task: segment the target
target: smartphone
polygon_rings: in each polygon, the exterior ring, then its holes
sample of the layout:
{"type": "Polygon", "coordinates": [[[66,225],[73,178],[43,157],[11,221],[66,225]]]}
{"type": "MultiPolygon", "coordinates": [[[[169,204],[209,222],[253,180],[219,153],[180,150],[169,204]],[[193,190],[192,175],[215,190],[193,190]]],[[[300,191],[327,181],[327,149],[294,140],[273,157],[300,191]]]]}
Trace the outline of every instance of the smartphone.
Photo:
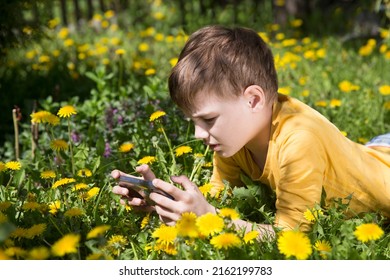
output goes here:
{"type": "Polygon", "coordinates": [[[128,183],[123,185],[125,187],[132,191],[132,195],[141,198],[145,198],[139,193],[142,189],[147,196],[152,192],[155,192],[165,196],[173,200],[175,199],[169,194],[159,189],[155,188],[151,181],[140,179],[135,177],[125,176],[120,176],[119,181],[120,182],[128,183]]]}

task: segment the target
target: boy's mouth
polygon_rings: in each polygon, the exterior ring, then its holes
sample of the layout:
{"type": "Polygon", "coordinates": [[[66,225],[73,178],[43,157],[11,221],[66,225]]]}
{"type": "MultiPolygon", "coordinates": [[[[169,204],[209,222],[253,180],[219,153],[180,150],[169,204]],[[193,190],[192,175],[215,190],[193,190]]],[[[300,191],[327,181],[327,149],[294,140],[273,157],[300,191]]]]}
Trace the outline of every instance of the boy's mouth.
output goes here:
{"type": "Polygon", "coordinates": [[[208,146],[209,146],[211,150],[216,151],[217,151],[220,145],[218,144],[208,144],[208,146]]]}

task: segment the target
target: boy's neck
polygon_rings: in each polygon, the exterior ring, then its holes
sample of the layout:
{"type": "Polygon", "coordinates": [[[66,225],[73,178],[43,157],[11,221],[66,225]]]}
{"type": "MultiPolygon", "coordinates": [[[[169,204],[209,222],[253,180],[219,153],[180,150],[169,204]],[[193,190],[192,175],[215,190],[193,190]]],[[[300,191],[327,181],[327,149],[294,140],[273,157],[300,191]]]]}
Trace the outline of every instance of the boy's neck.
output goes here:
{"type": "Polygon", "coordinates": [[[269,124],[266,129],[261,130],[261,131],[254,137],[255,138],[244,146],[250,151],[252,158],[261,171],[263,171],[266,162],[270,137],[271,137],[272,115],[273,109],[273,105],[270,105],[269,109],[269,113],[267,117],[268,119],[269,117],[268,122],[269,124]]]}

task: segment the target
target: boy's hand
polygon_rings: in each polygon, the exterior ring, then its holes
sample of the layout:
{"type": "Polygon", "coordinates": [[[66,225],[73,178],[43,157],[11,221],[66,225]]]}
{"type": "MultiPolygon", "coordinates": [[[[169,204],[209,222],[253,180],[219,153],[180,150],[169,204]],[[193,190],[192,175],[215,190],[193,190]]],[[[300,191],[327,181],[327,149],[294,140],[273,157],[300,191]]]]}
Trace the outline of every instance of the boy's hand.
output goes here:
{"type": "Polygon", "coordinates": [[[156,203],[155,208],[156,211],[159,215],[162,221],[168,225],[174,225],[181,217],[182,213],[189,212],[194,212],[198,217],[209,212],[214,213],[216,212],[214,207],[208,203],[206,199],[195,184],[189,180],[186,176],[182,175],[183,176],[172,176],[171,179],[174,183],[180,184],[184,190],[182,190],[171,184],[159,179],[154,179],[152,184],[156,187],[166,192],[172,196],[174,200],[168,198],[156,193],[150,193],[150,199],[156,203]]]}
{"type": "MultiPolygon", "coordinates": [[[[112,188],[113,193],[121,196],[120,203],[123,205],[128,205],[132,206],[136,210],[150,212],[154,210],[154,206],[148,205],[145,199],[137,197],[132,194],[129,189],[120,185],[120,183],[112,188]]],[[[148,165],[145,164],[140,166],[136,167],[136,172],[140,173],[145,180],[151,180],[155,179],[155,176],[148,165]]],[[[119,179],[120,176],[124,176],[129,175],[118,170],[113,170],[110,175],[115,179],[119,179]]]]}

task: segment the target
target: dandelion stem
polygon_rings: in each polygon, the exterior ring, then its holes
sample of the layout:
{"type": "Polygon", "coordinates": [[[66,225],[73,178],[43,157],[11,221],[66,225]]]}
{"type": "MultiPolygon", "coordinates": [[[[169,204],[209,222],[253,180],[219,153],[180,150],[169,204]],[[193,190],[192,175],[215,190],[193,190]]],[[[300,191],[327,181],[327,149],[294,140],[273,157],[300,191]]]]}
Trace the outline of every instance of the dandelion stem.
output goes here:
{"type": "Polygon", "coordinates": [[[164,128],[162,125],[160,125],[161,129],[162,132],[167,143],[170,153],[172,159],[172,163],[171,172],[173,175],[176,169],[176,161],[174,153],[170,140],[168,138],[164,128]]]}
{"type": "MultiPolygon", "coordinates": [[[[189,178],[190,181],[192,181],[194,177],[198,172],[198,171],[201,167],[204,162],[203,160],[199,160],[199,161],[195,166],[193,169],[189,178]]],[[[203,155],[203,158],[205,158],[209,150],[209,146],[207,146],[205,151],[203,155]]]]}
{"type": "Polygon", "coordinates": [[[12,110],[13,120],[14,127],[15,143],[15,154],[16,160],[19,160],[19,132],[18,127],[17,110],[15,109],[12,110]]]}
{"type": "Polygon", "coordinates": [[[73,176],[75,172],[74,167],[73,150],[72,140],[71,136],[70,121],[68,118],[68,128],[69,142],[70,152],[71,158],[71,162],[72,174],[73,176]]]}

